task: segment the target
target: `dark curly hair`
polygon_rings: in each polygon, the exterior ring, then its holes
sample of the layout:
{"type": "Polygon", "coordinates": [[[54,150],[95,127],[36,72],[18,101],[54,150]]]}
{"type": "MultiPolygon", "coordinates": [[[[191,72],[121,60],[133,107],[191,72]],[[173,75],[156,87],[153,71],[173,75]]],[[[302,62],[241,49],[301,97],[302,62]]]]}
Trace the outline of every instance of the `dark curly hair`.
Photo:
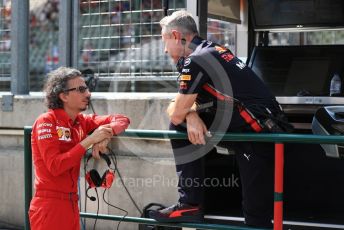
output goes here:
{"type": "Polygon", "coordinates": [[[63,92],[67,89],[67,83],[68,81],[77,77],[81,77],[82,75],[80,71],[76,69],[64,67],[59,67],[58,69],[54,70],[47,74],[47,80],[44,86],[44,91],[46,94],[45,102],[48,108],[51,109],[63,108],[63,103],[59,97],[59,94],[63,92]]]}

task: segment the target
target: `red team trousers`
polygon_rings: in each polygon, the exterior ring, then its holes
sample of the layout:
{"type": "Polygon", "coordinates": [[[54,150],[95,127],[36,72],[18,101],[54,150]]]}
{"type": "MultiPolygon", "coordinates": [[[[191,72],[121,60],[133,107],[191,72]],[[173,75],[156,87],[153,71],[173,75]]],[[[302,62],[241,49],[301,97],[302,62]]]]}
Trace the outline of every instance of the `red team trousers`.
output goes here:
{"type": "Polygon", "coordinates": [[[80,228],[79,210],[78,203],[78,199],[76,194],[71,195],[57,192],[45,191],[36,192],[35,196],[32,200],[30,206],[29,214],[30,222],[31,229],[36,230],[79,230],[80,228]]]}

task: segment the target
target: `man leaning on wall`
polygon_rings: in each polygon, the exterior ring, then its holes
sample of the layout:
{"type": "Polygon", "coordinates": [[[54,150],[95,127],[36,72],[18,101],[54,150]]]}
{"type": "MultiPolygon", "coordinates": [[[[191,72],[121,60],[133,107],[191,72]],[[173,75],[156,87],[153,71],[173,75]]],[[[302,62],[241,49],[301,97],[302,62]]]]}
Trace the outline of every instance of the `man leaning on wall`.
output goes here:
{"type": "MultiPolygon", "coordinates": [[[[170,129],[188,133],[188,140],[171,140],[179,181],[178,186],[179,196],[178,203],[163,210],[151,211],[150,216],[155,219],[162,222],[197,222],[203,220],[204,204],[204,155],[213,150],[216,144],[235,151],[240,173],[243,202],[242,203],[246,225],[261,227],[272,227],[271,221],[273,205],[273,145],[268,143],[242,142],[229,142],[212,140],[210,132],[284,132],[289,125],[283,121],[284,116],[275,98],[270,91],[255,73],[233,54],[230,50],[223,46],[199,37],[195,21],[190,13],[181,10],[163,18],[160,22],[162,39],[165,47],[165,52],[172,58],[179,72],[179,91],[168,107],[167,112],[171,120],[170,129]]],[[[219,200],[215,202],[227,202],[224,200],[219,200]]]]}
{"type": "Polygon", "coordinates": [[[90,102],[91,94],[84,80],[80,71],[71,68],[61,67],[48,74],[44,90],[46,94],[46,103],[49,110],[45,113],[40,115],[35,122],[32,129],[32,138],[31,136],[33,160],[35,172],[35,194],[30,204],[29,213],[30,225],[32,230],[44,230],[48,229],[65,230],[79,230],[80,226],[77,187],[80,169],[81,160],[84,156],[87,149],[93,145],[92,154],[94,158],[99,158],[99,153],[107,153],[106,149],[111,137],[124,131],[130,123],[129,118],[120,114],[116,114],[104,116],[92,115],[87,115],[80,113],[86,110],[90,102]]]}

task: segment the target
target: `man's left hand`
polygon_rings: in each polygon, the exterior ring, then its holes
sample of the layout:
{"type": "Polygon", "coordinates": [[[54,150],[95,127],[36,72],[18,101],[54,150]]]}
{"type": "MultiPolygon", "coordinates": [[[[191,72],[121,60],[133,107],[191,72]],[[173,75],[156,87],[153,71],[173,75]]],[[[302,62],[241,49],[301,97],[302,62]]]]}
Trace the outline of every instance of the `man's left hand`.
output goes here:
{"type": "Polygon", "coordinates": [[[107,146],[111,139],[109,138],[107,138],[100,142],[93,145],[92,150],[92,156],[96,159],[100,159],[100,153],[103,153],[104,154],[108,152],[107,146]]]}
{"type": "Polygon", "coordinates": [[[204,135],[208,132],[206,125],[204,123],[198,115],[197,112],[190,112],[186,117],[187,130],[188,136],[189,141],[194,145],[199,144],[205,145],[206,144],[204,135]]]}

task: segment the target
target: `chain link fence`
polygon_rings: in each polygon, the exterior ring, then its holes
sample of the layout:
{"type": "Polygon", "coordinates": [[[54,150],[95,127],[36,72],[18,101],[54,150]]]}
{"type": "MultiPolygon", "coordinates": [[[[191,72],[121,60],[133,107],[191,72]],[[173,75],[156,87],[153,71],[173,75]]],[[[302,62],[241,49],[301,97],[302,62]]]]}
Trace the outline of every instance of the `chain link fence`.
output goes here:
{"type": "MultiPolygon", "coordinates": [[[[176,87],[176,71],[168,56],[163,53],[163,45],[160,36],[161,31],[159,22],[164,16],[164,12],[161,0],[104,0],[96,1],[80,0],[79,41],[80,54],[73,54],[78,56],[78,69],[93,69],[100,80],[99,91],[130,91],[134,92],[151,91],[175,91],[176,87]]],[[[169,14],[176,10],[185,9],[186,5],[185,0],[169,0],[169,14]]]]}
{"type": "MultiPolygon", "coordinates": [[[[71,55],[77,55],[77,69],[92,69],[100,79],[97,91],[106,92],[177,92],[177,74],[175,66],[163,51],[163,44],[160,37],[161,30],[159,22],[164,15],[163,0],[78,0],[79,9],[77,33],[78,39],[78,48],[79,52],[71,55]]],[[[29,51],[30,91],[41,91],[44,83],[46,74],[59,66],[58,34],[59,30],[59,8],[60,0],[30,0],[30,20],[29,51]]],[[[0,0],[0,91],[10,91],[11,69],[11,35],[10,31],[11,19],[11,0],[0,0]]],[[[212,19],[208,19],[208,39],[229,47],[235,53],[236,24],[212,19]]],[[[186,0],[169,0],[169,15],[174,11],[186,8],[186,0]]]]}
{"type": "MultiPolygon", "coordinates": [[[[175,67],[168,56],[163,51],[163,44],[161,41],[161,30],[159,22],[164,16],[164,12],[161,0],[110,0],[96,1],[80,0],[79,41],[80,54],[73,54],[78,56],[78,69],[93,69],[100,80],[100,85],[97,91],[110,91],[116,92],[120,91],[143,92],[176,92],[177,88],[177,84],[176,80],[177,74],[175,67]]],[[[225,45],[235,52],[235,38],[236,26],[234,24],[212,19],[208,19],[208,38],[214,41],[225,45]]],[[[170,14],[174,11],[187,8],[185,0],[170,0],[168,14],[170,14]]]]}
{"type": "Polygon", "coordinates": [[[335,30],[331,31],[321,31],[299,32],[282,32],[274,33],[276,32],[269,33],[269,45],[275,46],[276,45],[287,45],[285,46],[292,45],[340,45],[344,44],[344,30],[335,30]]]}
{"type": "Polygon", "coordinates": [[[10,91],[11,69],[11,31],[10,27],[11,23],[11,1],[9,0],[0,0],[0,91],[10,91]]]}

